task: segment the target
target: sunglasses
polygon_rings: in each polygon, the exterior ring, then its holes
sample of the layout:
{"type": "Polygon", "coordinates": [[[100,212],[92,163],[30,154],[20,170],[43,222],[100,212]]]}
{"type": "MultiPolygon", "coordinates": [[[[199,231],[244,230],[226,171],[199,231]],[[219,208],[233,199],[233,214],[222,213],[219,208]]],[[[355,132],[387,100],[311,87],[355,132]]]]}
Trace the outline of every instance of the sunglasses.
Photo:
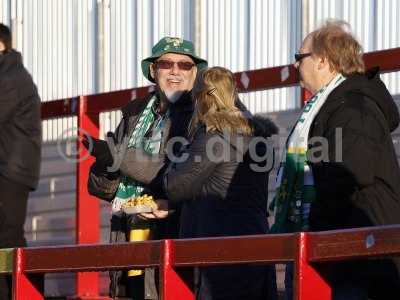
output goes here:
{"type": "Polygon", "coordinates": [[[155,66],[160,69],[169,69],[173,68],[173,67],[176,63],[178,67],[180,70],[188,71],[192,69],[195,64],[191,63],[192,62],[180,61],[176,62],[168,60],[159,60],[155,62],[155,66]]]}
{"type": "Polygon", "coordinates": [[[303,59],[307,57],[312,55],[312,53],[310,52],[306,53],[297,53],[293,56],[295,56],[295,61],[297,62],[299,62],[303,59]]]}

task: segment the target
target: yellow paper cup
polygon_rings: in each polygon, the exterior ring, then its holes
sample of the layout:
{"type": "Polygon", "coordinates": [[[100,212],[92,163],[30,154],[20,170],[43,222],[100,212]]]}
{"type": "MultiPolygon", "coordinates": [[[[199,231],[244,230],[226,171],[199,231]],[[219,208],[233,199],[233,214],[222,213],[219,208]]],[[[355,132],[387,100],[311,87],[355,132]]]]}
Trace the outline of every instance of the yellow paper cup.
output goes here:
{"type": "MultiPolygon", "coordinates": [[[[148,229],[134,229],[130,231],[130,234],[129,241],[144,241],[149,239],[150,237],[150,232],[151,234],[150,228],[146,228],[148,229]]],[[[128,272],[128,276],[138,276],[143,274],[144,272],[144,270],[140,269],[136,269],[134,270],[129,270],[128,272]]]]}

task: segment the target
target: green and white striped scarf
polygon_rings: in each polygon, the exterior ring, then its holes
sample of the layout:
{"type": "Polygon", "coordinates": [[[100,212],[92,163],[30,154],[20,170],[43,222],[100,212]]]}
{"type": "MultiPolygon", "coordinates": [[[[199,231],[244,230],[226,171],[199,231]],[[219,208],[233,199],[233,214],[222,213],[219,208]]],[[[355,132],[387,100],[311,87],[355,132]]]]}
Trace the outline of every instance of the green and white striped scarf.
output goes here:
{"type": "MultiPolygon", "coordinates": [[[[162,116],[156,118],[153,109],[154,104],[157,99],[155,94],[149,101],[146,107],[142,112],[132,133],[128,143],[128,149],[132,147],[142,149],[149,153],[159,153],[161,144],[162,134],[166,117],[168,112],[162,116]],[[152,135],[149,137],[144,136],[152,125],[152,135]]],[[[112,208],[113,214],[119,214],[121,211],[121,205],[133,197],[141,195],[144,191],[144,187],[133,179],[127,176],[121,175],[120,181],[117,192],[112,204],[112,208]]]]}
{"type": "Polygon", "coordinates": [[[302,113],[287,140],[284,158],[279,169],[276,182],[276,195],[274,199],[275,211],[275,222],[271,229],[272,232],[288,232],[307,231],[309,228],[309,213],[311,204],[315,199],[315,195],[314,180],[312,171],[307,161],[308,138],[311,125],[317,114],[331,92],[346,79],[343,75],[339,74],[334,78],[311,98],[304,107],[302,113]]]}

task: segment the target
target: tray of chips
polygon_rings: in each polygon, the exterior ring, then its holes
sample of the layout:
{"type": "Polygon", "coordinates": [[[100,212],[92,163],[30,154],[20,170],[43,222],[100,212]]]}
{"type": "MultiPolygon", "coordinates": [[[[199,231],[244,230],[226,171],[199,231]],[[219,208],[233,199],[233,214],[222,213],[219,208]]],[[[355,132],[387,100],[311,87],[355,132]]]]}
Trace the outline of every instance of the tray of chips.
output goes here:
{"type": "Polygon", "coordinates": [[[121,206],[123,212],[127,214],[152,213],[150,212],[154,211],[152,210],[157,208],[157,206],[152,196],[145,194],[144,195],[136,197],[130,199],[121,206]]]}

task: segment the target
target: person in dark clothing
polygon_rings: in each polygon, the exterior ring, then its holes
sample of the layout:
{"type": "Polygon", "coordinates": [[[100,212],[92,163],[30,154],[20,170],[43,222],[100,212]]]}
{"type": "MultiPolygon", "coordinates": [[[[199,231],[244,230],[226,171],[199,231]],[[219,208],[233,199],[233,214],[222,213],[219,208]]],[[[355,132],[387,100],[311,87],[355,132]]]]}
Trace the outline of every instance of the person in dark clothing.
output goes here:
{"type": "MultiPolygon", "coordinates": [[[[160,217],[166,211],[182,203],[180,230],[180,238],[213,237],[264,234],[268,232],[267,212],[268,176],[273,164],[273,149],[267,144],[265,139],[258,143],[255,138],[252,117],[237,107],[237,97],[233,75],[229,70],[219,67],[214,67],[199,73],[193,92],[195,103],[195,112],[191,122],[190,143],[182,148],[177,160],[172,159],[166,170],[161,164],[153,171],[154,179],[142,172],[145,164],[149,170],[156,165],[150,156],[139,151],[131,155],[129,162],[121,165],[121,170],[140,181],[144,181],[152,185],[157,185],[165,192],[167,200],[157,200],[158,208],[151,213],[143,213],[142,217],[151,219],[160,217]]],[[[269,265],[240,265],[199,268],[196,273],[196,300],[275,299],[276,295],[275,269],[269,265]]],[[[264,136],[271,135],[264,132],[264,136]]]]}
{"type": "MultiPolygon", "coordinates": [[[[299,120],[292,134],[304,138],[308,156],[301,161],[306,165],[302,179],[297,171],[297,182],[305,182],[300,187],[300,198],[292,197],[296,206],[291,206],[283,195],[293,193],[298,185],[282,184],[279,191],[277,215],[280,220],[286,220],[285,228],[316,231],[396,224],[400,224],[400,172],[390,133],[399,125],[399,114],[392,97],[379,77],[377,69],[365,72],[362,57],[362,48],[349,31],[345,22],[329,22],[306,37],[296,58],[295,68],[299,69],[301,84],[314,95],[307,103],[299,120]],[[297,207],[297,214],[293,207],[297,207]]],[[[394,260],[379,259],[337,263],[324,265],[327,278],[331,283],[334,300],[394,299],[400,296],[400,287],[399,274],[394,260]]],[[[288,169],[295,164],[286,163],[288,169]]],[[[293,140],[290,136],[289,143],[293,140]]]]}
{"type": "MultiPolygon", "coordinates": [[[[135,99],[122,109],[123,118],[117,129],[115,134],[109,133],[109,142],[94,139],[82,141],[91,150],[96,159],[89,175],[88,189],[89,193],[104,200],[112,202],[113,212],[111,223],[111,230],[110,243],[140,240],[150,233],[149,239],[177,238],[179,227],[179,207],[166,218],[157,220],[146,220],[124,214],[121,210],[121,205],[130,199],[147,193],[158,199],[162,194],[160,189],[150,187],[143,182],[139,182],[127,174],[120,171],[119,163],[126,161],[126,157],[132,149],[141,149],[147,153],[156,154],[165,152],[169,141],[174,138],[183,138],[187,136],[189,124],[193,111],[193,105],[190,92],[192,88],[197,72],[207,66],[207,62],[194,54],[194,45],[189,41],[178,38],[164,37],[152,48],[152,55],[142,61],[142,70],[145,77],[156,84],[156,90],[144,99],[135,99]]],[[[110,297],[130,297],[130,299],[158,299],[158,294],[154,269],[146,269],[144,273],[140,270],[135,270],[126,276],[126,272],[111,272],[110,297]]],[[[178,145],[171,151],[176,154],[178,145]]]]}
{"type": "MultiPolygon", "coordinates": [[[[24,234],[24,226],[29,192],[37,188],[40,170],[42,134],[41,136],[40,98],[31,76],[23,66],[21,54],[11,48],[11,32],[7,26],[0,24],[0,248],[22,247],[26,245],[24,234]]],[[[11,279],[5,276],[0,276],[0,299],[11,299],[11,279]]]]}

